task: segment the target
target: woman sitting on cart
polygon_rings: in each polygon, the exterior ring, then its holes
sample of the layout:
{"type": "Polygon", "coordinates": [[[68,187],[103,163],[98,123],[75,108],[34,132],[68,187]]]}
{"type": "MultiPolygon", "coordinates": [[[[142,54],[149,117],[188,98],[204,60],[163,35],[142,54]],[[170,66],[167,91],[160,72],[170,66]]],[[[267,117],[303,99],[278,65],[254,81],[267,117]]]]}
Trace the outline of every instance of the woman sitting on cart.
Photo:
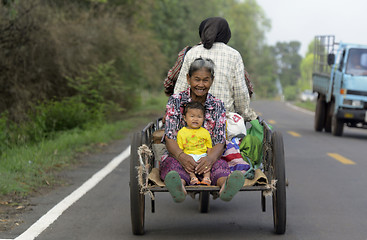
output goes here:
{"type": "Polygon", "coordinates": [[[208,92],[214,80],[214,63],[209,59],[198,58],[191,63],[187,76],[188,89],[179,93],[172,95],[169,99],[166,107],[165,126],[165,142],[168,152],[162,156],[162,161],[160,165],[160,174],[175,202],[183,202],[186,196],[186,191],[184,186],[190,183],[190,176],[188,172],[195,172],[199,177],[209,171],[212,184],[220,187],[219,197],[225,201],[230,201],[233,197],[242,187],[245,181],[244,176],[240,171],[234,171],[232,174],[226,161],[220,159],[225,147],[225,130],[226,118],[224,105],[222,101],[214,97],[208,92]],[[185,124],[183,117],[183,110],[186,104],[192,101],[196,101],[202,103],[205,107],[205,118],[203,127],[208,130],[211,136],[213,148],[207,156],[202,158],[197,162],[189,155],[185,154],[179,147],[177,143],[177,133],[185,124]]]}

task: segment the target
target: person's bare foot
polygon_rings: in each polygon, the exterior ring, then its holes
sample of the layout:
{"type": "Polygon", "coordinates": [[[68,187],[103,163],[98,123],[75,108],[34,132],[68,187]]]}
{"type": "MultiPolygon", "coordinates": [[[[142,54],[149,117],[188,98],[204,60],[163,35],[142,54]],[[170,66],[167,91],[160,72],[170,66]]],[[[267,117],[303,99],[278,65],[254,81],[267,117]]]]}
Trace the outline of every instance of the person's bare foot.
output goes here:
{"type": "Polygon", "coordinates": [[[183,191],[186,197],[187,193],[187,192],[185,188],[186,182],[185,180],[181,179],[183,191]]]}

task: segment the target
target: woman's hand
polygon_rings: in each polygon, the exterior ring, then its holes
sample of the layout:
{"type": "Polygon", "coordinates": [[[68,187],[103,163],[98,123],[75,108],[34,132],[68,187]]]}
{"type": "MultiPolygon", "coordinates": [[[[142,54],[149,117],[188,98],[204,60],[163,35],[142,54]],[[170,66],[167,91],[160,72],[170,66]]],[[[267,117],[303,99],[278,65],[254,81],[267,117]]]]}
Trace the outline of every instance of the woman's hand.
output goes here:
{"type": "Polygon", "coordinates": [[[170,153],[181,165],[187,172],[195,172],[195,168],[197,167],[197,164],[191,156],[184,153],[179,147],[176,141],[172,139],[169,139],[166,135],[165,139],[166,141],[166,145],[167,149],[170,153]]]}
{"type": "Polygon", "coordinates": [[[181,153],[177,159],[185,170],[185,171],[189,173],[192,172],[194,173],[197,166],[197,164],[193,158],[193,157],[184,153],[181,153]]]}
{"type": "Polygon", "coordinates": [[[225,145],[221,143],[220,143],[218,144],[217,144],[210,149],[208,149],[208,154],[207,156],[202,158],[198,161],[198,165],[196,166],[195,171],[198,174],[203,174],[211,171],[211,169],[214,163],[220,158],[223,153],[225,149],[225,145]]]}
{"type": "Polygon", "coordinates": [[[209,156],[204,156],[206,157],[202,157],[198,162],[198,164],[195,169],[195,173],[199,174],[200,175],[211,171],[211,169],[216,160],[217,159],[209,156]]]}

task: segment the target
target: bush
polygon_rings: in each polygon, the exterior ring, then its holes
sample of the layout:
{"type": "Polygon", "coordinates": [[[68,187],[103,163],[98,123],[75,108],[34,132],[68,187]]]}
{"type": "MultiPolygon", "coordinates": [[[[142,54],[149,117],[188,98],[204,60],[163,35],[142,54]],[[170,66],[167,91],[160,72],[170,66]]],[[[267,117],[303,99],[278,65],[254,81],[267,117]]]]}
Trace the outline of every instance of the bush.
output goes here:
{"type": "Polygon", "coordinates": [[[0,117],[0,157],[1,155],[1,154],[5,149],[9,143],[8,142],[9,138],[8,135],[8,131],[7,124],[8,120],[7,116],[7,112],[4,112],[0,117]]]}
{"type": "Polygon", "coordinates": [[[26,124],[17,124],[9,119],[9,113],[6,111],[0,115],[0,158],[2,154],[7,148],[10,148],[15,145],[24,143],[26,142],[28,138],[26,132],[25,134],[25,129],[23,126],[26,124]]]}
{"type": "Polygon", "coordinates": [[[137,97],[135,92],[135,88],[126,85],[125,83],[117,73],[112,61],[105,64],[101,64],[93,68],[93,71],[84,72],[84,77],[79,77],[73,78],[67,77],[68,82],[70,87],[76,91],[77,96],[80,96],[82,102],[91,108],[101,112],[106,116],[124,111],[127,108],[132,108],[137,97]]]}
{"type": "MultiPolygon", "coordinates": [[[[114,103],[109,105],[108,110],[116,103],[121,107],[127,109],[133,107],[136,101],[136,91],[132,90],[142,88],[155,89],[162,87],[161,78],[166,65],[166,59],[160,50],[158,41],[154,39],[154,34],[135,22],[133,14],[129,10],[135,6],[135,1],[128,1],[119,7],[109,1],[73,1],[33,0],[31,1],[8,1],[10,5],[0,7],[0,86],[0,112],[9,110],[9,118],[18,122],[26,120],[26,114],[32,103],[52,99],[61,99],[75,95],[74,89],[70,88],[65,76],[73,78],[85,78],[85,72],[93,71],[95,75],[99,75],[98,70],[102,70],[105,75],[104,68],[113,66],[117,78],[113,77],[114,81],[119,84],[119,88],[112,87],[110,92],[103,90],[107,96],[113,96],[113,99],[105,99],[114,103]],[[103,66],[106,62],[115,61],[109,66],[103,66]],[[120,86],[125,86],[122,92],[120,86]]],[[[106,81],[100,83],[99,87],[107,89],[110,85],[106,81]]]]}
{"type": "Polygon", "coordinates": [[[31,115],[31,119],[32,119],[29,130],[29,135],[33,141],[37,141],[52,134],[56,132],[68,130],[75,128],[84,128],[88,122],[100,122],[104,120],[102,112],[95,108],[88,108],[88,106],[82,102],[80,97],[70,97],[72,98],[67,98],[60,101],[52,101],[45,103],[43,103],[35,107],[35,111],[31,115]]]}
{"type": "Polygon", "coordinates": [[[293,101],[297,99],[298,91],[298,90],[297,86],[287,86],[284,88],[284,92],[285,98],[287,101],[293,101]]]}

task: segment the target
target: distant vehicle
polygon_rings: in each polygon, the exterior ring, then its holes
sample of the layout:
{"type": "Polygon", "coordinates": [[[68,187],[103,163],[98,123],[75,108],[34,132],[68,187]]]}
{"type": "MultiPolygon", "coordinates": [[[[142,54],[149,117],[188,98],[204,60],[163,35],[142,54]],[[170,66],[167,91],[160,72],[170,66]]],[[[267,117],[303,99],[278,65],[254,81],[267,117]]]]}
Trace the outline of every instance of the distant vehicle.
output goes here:
{"type": "Polygon", "coordinates": [[[311,101],[315,101],[317,98],[318,94],[313,92],[314,91],[307,89],[309,90],[304,90],[300,95],[300,99],[302,102],[311,101]]]}
{"type": "Polygon", "coordinates": [[[315,36],[314,53],[313,78],[313,91],[318,93],[315,115],[315,122],[314,127],[316,131],[322,131],[324,128],[326,132],[330,132],[335,136],[342,136],[344,126],[360,128],[367,128],[367,46],[363,45],[342,43],[335,43],[333,34],[326,36],[315,36]]]}

